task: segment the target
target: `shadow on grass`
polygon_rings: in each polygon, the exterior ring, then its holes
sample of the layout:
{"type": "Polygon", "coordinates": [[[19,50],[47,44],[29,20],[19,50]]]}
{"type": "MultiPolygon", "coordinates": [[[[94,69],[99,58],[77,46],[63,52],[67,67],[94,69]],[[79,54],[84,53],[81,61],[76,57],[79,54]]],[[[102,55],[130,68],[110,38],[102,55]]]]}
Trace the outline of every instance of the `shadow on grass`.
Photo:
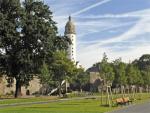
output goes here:
{"type": "Polygon", "coordinates": [[[61,108],[59,107],[54,107],[46,106],[44,107],[25,107],[23,108],[30,109],[39,109],[52,108],[61,108]]]}
{"type": "Polygon", "coordinates": [[[110,106],[106,104],[100,105],[102,107],[118,107],[116,105],[112,105],[110,106]]]}
{"type": "Polygon", "coordinates": [[[80,104],[62,104],[65,105],[69,106],[76,105],[82,105],[80,104]]]}

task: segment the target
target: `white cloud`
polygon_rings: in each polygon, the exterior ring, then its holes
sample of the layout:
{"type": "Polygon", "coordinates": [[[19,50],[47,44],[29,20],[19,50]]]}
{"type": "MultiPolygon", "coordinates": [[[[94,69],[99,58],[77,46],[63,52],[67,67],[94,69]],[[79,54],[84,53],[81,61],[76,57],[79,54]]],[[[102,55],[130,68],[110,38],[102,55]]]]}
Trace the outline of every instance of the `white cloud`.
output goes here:
{"type": "Polygon", "coordinates": [[[119,18],[117,19],[124,18],[139,18],[150,17],[149,13],[150,11],[150,9],[143,9],[145,10],[141,10],[127,13],[123,14],[110,14],[96,15],[81,16],[74,16],[77,18],[82,18],[86,19],[84,18],[93,19],[98,19],[102,18],[102,19],[106,18],[110,18],[114,19],[119,18]]]}
{"type": "MultiPolygon", "coordinates": [[[[83,47],[85,48],[79,48],[79,54],[78,59],[80,59],[81,64],[83,64],[86,68],[90,66],[95,62],[101,61],[100,60],[101,58],[103,53],[106,52],[111,61],[117,58],[122,57],[123,61],[128,62],[130,60],[134,60],[134,59],[139,57],[143,54],[148,53],[150,53],[150,46],[146,44],[149,42],[141,42],[141,44],[137,46],[135,41],[135,46],[134,46],[129,50],[131,51],[113,51],[112,48],[107,48],[103,47],[103,45],[112,43],[116,42],[129,41],[134,38],[141,38],[137,36],[139,36],[143,34],[150,33],[150,17],[146,17],[142,16],[140,20],[138,21],[136,25],[132,27],[126,32],[117,37],[113,37],[110,39],[102,41],[98,41],[97,39],[97,43],[92,45],[87,45],[83,47]]],[[[146,14],[149,13],[150,13],[150,9],[149,11],[142,12],[142,14],[148,15],[146,14]]],[[[147,36],[148,39],[150,36],[147,36]]],[[[135,13],[136,15],[136,12],[135,13]]]]}
{"type": "MultiPolygon", "coordinates": [[[[84,32],[77,34],[78,38],[82,39],[80,38],[87,38],[85,36],[89,34],[100,33],[104,31],[108,31],[111,30],[113,32],[119,32],[113,29],[124,27],[135,24],[136,22],[135,21],[131,22],[128,22],[124,23],[116,21],[115,23],[115,21],[111,21],[110,23],[110,20],[108,25],[108,22],[103,22],[103,24],[100,24],[96,23],[97,25],[96,27],[94,24],[90,26],[82,25],[82,31],[84,29],[88,30],[88,32],[84,32]]],[[[87,43],[85,44],[92,43],[102,42],[102,43],[106,41],[104,40],[105,41],[100,40],[102,41],[98,40],[90,41],[86,40],[88,41],[81,41],[78,43],[83,44],[87,43]]]]}
{"type": "Polygon", "coordinates": [[[139,58],[141,55],[146,54],[150,54],[150,45],[140,44],[139,46],[135,46],[129,51],[125,51],[127,52],[122,51],[116,52],[108,53],[108,56],[111,56],[109,57],[111,61],[115,60],[117,58],[121,57],[124,62],[127,62],[132,61],[139,58]],[[113,56],[115,57],[112,57],[113,56]]]}
{"type": "Polygon", "coordinates": [[[120,42],[126,40],[128,40],[134,38],[139,35],[142,34],[147,33],[145,32],[150,32],[150,28],[149,30],[150,26],[150,18],[143,18],[145,19],[141,19],[136,25],[131,28],[126,32],[120,36],[116,38],[112,38],[108,40],[102,42],[100,45],[111,43],[116,42],[120,42]]]}
{"type": "MultiPolygon", "coordinates": [[[[113,51],[113,47],[108,47],[110,48],[95,45],[93,46],[86,47],[82,48],[79,48],[82,50],[78,50],[78,58],[80,62],[86,69],[93,65],[95,63],[101,61],[103,53],[106,52],[107,55],[109,59],[109,61],[114,61],[116,59],[121,57],[124,62],[127,62],[132,61],[139,58],[141,55],[150,53],[150,45],[148,44],[142,43],[139,45],[135,45],[131,47],[130,46],[130,50],[124,51],[113,51]]],[[[121,46],[120,48],[122,48],[121,46]]],[[[119,49],[119,46],[118,47],[119,49]]]]}
{"type": "Polygon", "coordinates": [[[92,5],[90,5],[90,6],[80,10],[72,14],[72,16],[75,16],[85,12],[91,9],[106,3],[110,2],[112,0],[105,0],[101,1],[92,5]]]}

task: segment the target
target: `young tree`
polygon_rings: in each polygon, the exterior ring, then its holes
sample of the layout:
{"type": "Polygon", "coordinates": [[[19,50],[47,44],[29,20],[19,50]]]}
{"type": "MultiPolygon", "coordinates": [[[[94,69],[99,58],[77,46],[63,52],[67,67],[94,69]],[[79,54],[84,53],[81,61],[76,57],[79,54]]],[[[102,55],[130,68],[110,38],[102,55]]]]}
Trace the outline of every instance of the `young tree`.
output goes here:
{"type": "Polygon", "coordinates": [[[150,70],[142,70],[141,73],[143,80],[145,89],[148,91],[148,87],[150,86],[150,70]]]}
{"type": "Polygon", "coordinates": [[[126,69],[127,83],[130,85],[142,85],[143,84],[143,80],[139,69],[134,65],[132,64],[128,64],[126,69]]]}
{"type": "Polygon", "coordinates": [[[113,84],[116,86],[121,85],[119,86],[123,86],[126,85],[127,81],[126,75],[125,72],[126,68],[126,64],[121,61],[121,59],[116,59],[118,60],[115,60],[113,64],[114,64],[114,66],[115,78],[113,84]]]}
{"type": "Polygon", "coordinates": [[[112,84],[112,83],[114,79],[114,74],[112,65],[109,63],[108,64],[108,59],[106,54],[104,53],[102,61],[101,61],[99,66],[100,70],[100,74],[102,79],[103,79],[104,83],[104,85],[108,84],[112,84]]]}
{"type": "Polygon", "coordinates": [[[53,80],[53,76],[54,76],[52,71],[53,70],[49,69],[49,65],[44,62],[40,69],[40,71],[39,78],[42,85],[48,84],[47,85],[55,86],[55,84],[53,80]]]}
{"type": "Polygon", "coordinates": [[[77,74],[73,77],[73,83],[79,85],[79,88],[82,93],[82,91],[84,86],[89,83],[90,77],[88,72],[85,72],[83,68],[78,68],[76,71],[77,74]]]}
{"type": "Polygon", "coordinates": [[[129,85],[135,85],[137,82],[137,71],[133,65],[132,64],[128,64],[126,70],[127,81],[129,85]]]}
{"type": "Polygon", "coordinates": [[[76,72],[76,67],[74,63],[70,60],[67,58],[67,55],[65,51],[57,51],[53,54],[52,69],[54,74],[53,79],[56,83],[57,81],[57,83],[59,87],[59,96],[61,96],[61,86],[62,88],[61,84],[63,80],[69,79],[73,76],[75,76],[76,72]]]}

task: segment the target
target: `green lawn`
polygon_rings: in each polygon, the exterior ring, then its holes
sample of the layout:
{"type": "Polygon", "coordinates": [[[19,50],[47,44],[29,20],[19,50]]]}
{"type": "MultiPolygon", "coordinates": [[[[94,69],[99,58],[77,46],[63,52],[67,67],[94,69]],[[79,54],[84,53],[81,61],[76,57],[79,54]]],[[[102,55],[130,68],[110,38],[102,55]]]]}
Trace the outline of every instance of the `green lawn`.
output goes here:
{"type": "MultiPolygon", "coordinates": [[[[118,107],[109,107],[101,106],[100,103],[100,98],[96,98],[98,99],[89,99],[75,100],[71,100],[67,101],[67,100],[64,101],[54,102],[47,104],[40,104],[21,106],[10,107],[4,108],[0,108],[0,113],[103,113],[109,111],[110,111],[117,108],[118,107]]],[[[150,94],[143,94],[142,93],[141,98],[139,94],[137,94],[135,103],[143,102],[144,101],[149,100],[150,96],[150,94]],[[143,100],[139,100],[139,96],[141,99],[143,100]]],[[[25,99],[29,101],[30,100],[31,102],[31,100],[35,102],[36,101],[43,100],[47,98],[42,99],[38,98],[32,98],[30,99],[25,99]]],[[[17,99],[13,102],[19,101],[21,103],[22,99],[17,99]]],[[[13,99],[12,98],[11,102],[12,104],[13,100],[13,99]]],[[[121,107],[120,107],[118,108],[123,108],[121,107]]],[[[8,101],[7,99],[7,101],[6,104],[8,101]]]]}
{"type": "Polygon", "coordinates": [[[103,113],[109,110],[111,110],[114,108],[104,107],[100,106],[100,100],[85,99],[83,100],[79,100],[67,101],[57,102],[46,104],[33,105],[27,106],[12,107],[6,108],[2,108],[0,109],[0,113],[103,113]]]}
{"type": "Polygon", "coordinates": [[[33,97],[31,98],[24,98],[12,99],[14,98],[8,99],[0,99],[0,105],[7,104],[21,103],[30,102],[35,102],[44,101],[55,100],[58,98],[56,97],[33,97]]]}

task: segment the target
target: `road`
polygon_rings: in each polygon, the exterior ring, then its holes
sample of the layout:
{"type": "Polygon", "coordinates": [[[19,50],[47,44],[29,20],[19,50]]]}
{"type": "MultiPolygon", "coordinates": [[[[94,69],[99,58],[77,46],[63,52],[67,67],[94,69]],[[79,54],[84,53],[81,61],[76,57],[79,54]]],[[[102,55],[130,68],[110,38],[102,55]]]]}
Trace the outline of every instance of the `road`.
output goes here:
{"type": "Polygon", "coordinates": [[[146,103],[134,105],[132,105],[128,107],[123,108],[119,110],[116,110],[112,112],[108,112],[111,113],[150,113],[150,102],[146,102],[146,103]]]}

